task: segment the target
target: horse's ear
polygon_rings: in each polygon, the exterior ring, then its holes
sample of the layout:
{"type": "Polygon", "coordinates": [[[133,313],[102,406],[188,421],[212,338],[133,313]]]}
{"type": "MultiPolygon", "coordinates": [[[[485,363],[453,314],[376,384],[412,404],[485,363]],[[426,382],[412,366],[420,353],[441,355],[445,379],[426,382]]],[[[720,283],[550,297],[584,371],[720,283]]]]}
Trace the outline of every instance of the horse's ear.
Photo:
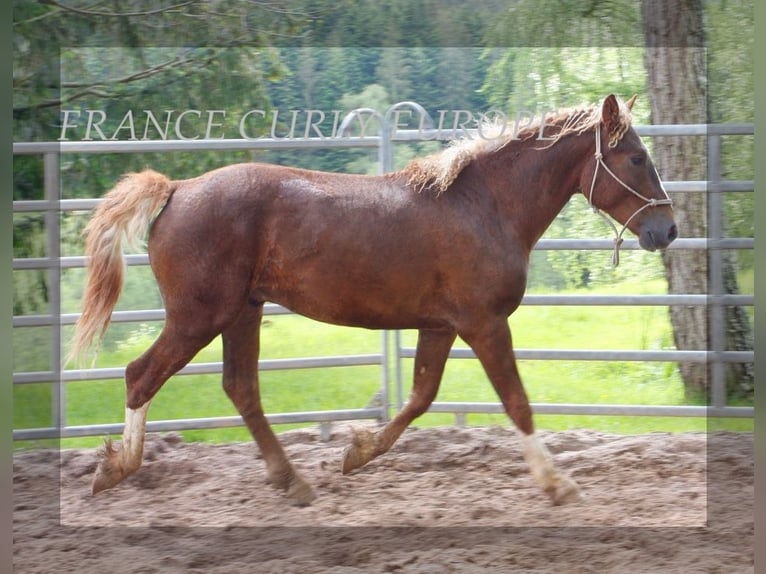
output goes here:
{"type": "Polygon", "coordinates": [[[631,111],[634,104],[638,94],[634,94],[632,97],[625,102],[627,109],[631,111]]]}
{"type": "Polygon", "coordinates": [[[602,122],[610,129],[620,124],[620,113],[619,104],[615,95],[611,94],[605,98],[602,107],[602,122]]]}

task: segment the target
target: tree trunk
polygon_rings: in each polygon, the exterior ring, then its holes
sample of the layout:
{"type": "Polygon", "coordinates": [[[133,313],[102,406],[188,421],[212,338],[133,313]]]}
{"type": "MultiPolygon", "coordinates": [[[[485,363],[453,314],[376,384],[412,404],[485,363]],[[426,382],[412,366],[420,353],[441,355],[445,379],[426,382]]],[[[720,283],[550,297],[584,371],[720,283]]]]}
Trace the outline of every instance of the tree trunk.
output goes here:
{"type": "MultiPolygon", "coordinates": [[[[725,325],[725,349],[737,351],[752,351],[754,347],[754,340],[751,322],[746,309],[740,306],[730,306],[724,308],[725,325]]],[[[754,398],[754,363],[728,363],[726,371],[726,386],[729,393],[750,399],[754,398]]],[[[725,293],[735,294],[739,293],[736,271],[737,266],[735,253],[730,251],[723,251],[723,287],[725,293]]]]}
{"type": "MultiPolygon", "coordinates": [[[[702,2],[698,0],[643,0],[641,5],[645,42],[645,62],[649,80],[652,124],[708,123],[702,2]]],[[[666,180],[707,180],[707,146],[705,137],[658,137],[653,140],[653,154],[661,177],[666,180]]],[[[703,250],[671,250],[662,254],[670,293],[708,294],[708,265],[707,252],[703,250]]],[[[708,311],[704,306],[670,306],[670,316],[676,348],[680,350],[705,350],[710,349],[708,311]]],[[[708,212],[706,194],[680,192],[671,194],[680,237],[706,237],[708,212]]],[[[728,348],[752,348],[749,323],[743,309],[730,307],[725,310],[727,324],[726,335],[728,348]]],[[[709,365],[702,363],[680,363],[679,367],[688,395],[708,394],[710,377],[709,365]]],[[[731,363],[727,374],[728,390],[752,390],[752,366],[731,363]]],[[[737,291],[736,269],[731,257],[723,257],[724,289],[731,293],[737,291]]]]}

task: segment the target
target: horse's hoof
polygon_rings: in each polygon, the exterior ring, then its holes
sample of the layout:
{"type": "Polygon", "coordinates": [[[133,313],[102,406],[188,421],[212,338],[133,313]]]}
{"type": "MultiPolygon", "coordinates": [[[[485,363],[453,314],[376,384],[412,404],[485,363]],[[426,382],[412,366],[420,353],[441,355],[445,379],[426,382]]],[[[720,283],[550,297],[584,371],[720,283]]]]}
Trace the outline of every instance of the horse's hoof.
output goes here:
{"type": "Polygon", "coordinates": [[[354,470],[362,467],[373,458],[369,449],[360,449],[357,444],[352,444],[344,449],[343,453],[341,470],[344,475],[348,474],[354,470]]]}
{"type": "Polygon", "coordinates": [[[358,451],[351,445],[345,448],[343,452],[341,470],[343,475],[345,475],[358,468],[364,464],[360,459],[358,451]]]}
{"type": "Polygon", "coordinates": [[[116,486],[124,480],[126,476],[133,473],[124,471],[120,467],[115,465],[111,461],[105,460],[99,463],[96,473],[93,477],[93,482],[91,485],[91,494],[97,494],[103,490],[107,490],[116,486]]]}
{"type": "Polygon", "coordinates": [[[297,506],[307,506],[317,497],[311,486],[290,466],[286,467],[282,467],[278,470],[273,470],[268,473],[266,479],[266,483],[272,485],[275,489],[283,490],[292,503],[297,506]]]}
{"type": "Polygon", "coordinates": [[[291,482],[290,486],[287,490],[286,495],[290,500],[293,505],[301,507],[310,505],[312,501],[316,499],[316,495],[312,487],[307,482],[297,477],[291,482]]]}
{"type": "Polygon", "coordinates": [[[93,495],[113,487],[123,480],[125,473],[115,461],[118,455],[118,451],[110,439],[107,439],[99,453],[100,460],[97,466],[93,480],[91,490],[93,495]]]}
{"type": "Polygon", "coordinates": [[[93,480],[91,490],[93,495],[95,495],[102,491],[113,487],[117,482],[112,479],[108,474],[101,472],[101,469],[99,468],[96,473],[93,480]]]}
{"type": "Polygon", "coordinates": [[[375,457],[375,434],[366,429],[353,430],[352,444],[346,447],[343,452],[342,463],[341,469],[343,474],[347,474],[354,470],[363,466],[375,457]]]}
{"type": "Polygon", "coordinates": [[[548,492],[552,502],[555,505],[559,505],[575,503],[582,501],[583,499],[578,486],[575,482],[566,476],[561,476],[557,482],[556,486],[548,492]]]}

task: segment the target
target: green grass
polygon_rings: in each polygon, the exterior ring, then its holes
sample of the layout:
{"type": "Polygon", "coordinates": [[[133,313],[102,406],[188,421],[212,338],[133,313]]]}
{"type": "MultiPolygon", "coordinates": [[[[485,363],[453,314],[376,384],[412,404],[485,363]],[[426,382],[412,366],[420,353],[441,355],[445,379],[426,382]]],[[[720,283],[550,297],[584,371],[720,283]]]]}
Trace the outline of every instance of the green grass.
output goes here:
{"type": "MultiPolygon", "coordinates": [[[[530,401],[540,403],[662,405],[705,404],[686,398],[682,380],[674,363],[654,362],[542,361],[519,360],[519,369],[530,401]]],[[[510,319],[514,348],[537,349],[541,348],[631,350],[673,349],[672,332],[665,307],[557,307],[525,306],[518,309],[510,319]]],[[[536,428],[554,430],[582,428],[625,434],[661,431],[671,432],[704,431],[709,427],[705,418],[561,415],[536,415],[536,428]]],[[[496,396],[476,360],[472,359],[452,360],[448,364],[437,401],[497,402],[496,396]]],[[[662,293],[663,281],[598,288],[600,294],[639,294],[662,293]]],[[[467,415],[467,423],[473,425],[508,424],[505,415],[467,415]]],[[[416,424],[423,426],[455,424],[452,414],[426,414],[416,424]]],[[[734,430],[752,430],[753,422],[749,419],[716,420],[716,427],[734,430]]],[[[405,345],[414,346],[416,335],[408,333],[404,337],[405,345]]],[[[405,372],[410,373],[412,360],[405,362],[405,372]]],[[[584,293],[584,290],[573,290],[568,293],[584,293]]]]}
{"type": "MultiPolygon", "coordinates": [[[[674,363],[647,362],[551,361],[519,361],[519,367],[530,401],[542,403],[571,403],[665,405],[703,404],[685,397],[683,385],[674,363]]],[[[614,349],[644,350],[672,348],[672,334],[665,307],[559,307],[523,306],[510,319],[515,348],[614,349]]],[[[261,387],[265,410],[270,413],[364,407],[380,386],[379,366],[261,372],[261,387]]],[[[262,332],[262,359],[371,353],[380,353],[380,332],[330,326],[294,316],[267,317],[262,332]]],[[[148,418],[156,420],[236,415],[236,411],[221,388],[220,375],[176,376],[168,381],[153,402],[148,418]]],[[[753,430],[752,419],[707,421],[703,418],[556,415],[540,415],[535,418],[537,428],[555,430],[582,428],[629,434],[659,431],[704,431],[709,428],[753,430]]],[[[124,384],[121,380],[70,382],[66,388],[67,425],[78,425],[124,421],[124,384]]],[[[497,397],[476,359],[452,359],[448,363],[437,401],[497,402],[497,397]]],[[[51,421],[51,388],[50,384],[14,386],[14,429],[47,426],[51,421]]],[[[143,352],[155,338],[159,325],[134,326],[131,336],[108,344],[97,359],[97,367],[122,366],[143,352]]],[[[182,432],[186,440],[224,442],[251,440],[245,428],[234,428],[182,432]]],[[[599,293],[661,293],[665,286],[661,280],[642,283],[599,288],[599,293]]],[[[414,423],[419,426],[454,425],[453,414],[426,414],[414,423]]],[[[195,357],[194,362],[221,361],[221,344],[219,338],[195,357]]],[[[469,425],[509,424],[505,415],[467,415],[469,425]]],[[[101,442],[101,437],[62,440],[64,446],[93,446],[101,442]]],[[[406,397],[413,361],[406,359],[403,363],[406,397]]],[[[406,346],[415,346],[416,332],[404,332],[403,341],[406,346]]],[[[302,425],[281,425],[278,431],[302,425]]]]}

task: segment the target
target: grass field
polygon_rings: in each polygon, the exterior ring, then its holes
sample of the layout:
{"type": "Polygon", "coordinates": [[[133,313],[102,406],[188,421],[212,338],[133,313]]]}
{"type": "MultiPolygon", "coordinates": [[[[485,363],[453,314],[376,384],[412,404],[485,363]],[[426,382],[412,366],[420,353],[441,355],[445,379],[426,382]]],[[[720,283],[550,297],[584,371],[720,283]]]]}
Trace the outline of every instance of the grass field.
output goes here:
{"type": "MultiPolygon", "coordinates": [[[[704,404],[685,397],[683,385],[674,363],[644,362],[621,363],[593,361],[519,361],[519,367],[532,403],[656,404],[661,405],[704,404]]],[[[672,335],[665,307],[555,307],[523,306],[510,319],[515,348],[610,349],[672,349],[672,335]]],[[[380,367],[369,366],[322,369],[261,372],[261,389],[266,412],[272,413],[364,407],[380,386],[380,367]]],[[[380,332],[336,327],[293,316],[266,317],[262,337],[262,359],[353,354],[380,353],[380,332]]],[[[236,415],[235,410],[221,388],[220,375],[174,376],[154,399],[149,415],[150,420],[236,415]]],[[[703,418],[537,415],[537,428],[553,430],[583,428],[627,434],[661,431],[703,431],[714,426],[737,430],[752,430],[752,419],[707,421],[703,418]]],[[[68,383],[66,390],[66,413],[69,426],[123,421],[124,383],[119,380],[68,383]]],[[[497,402],[497,397],[476,359],[453,359],[449,361],[437,401],[497,402]]],[[[51,424],[51,386],[46,384],[18,386],[14,387],[14,428],[32,428],[51,424]]],[[[123,366],[142,352],[154,338],[160,325],[133,326],[132,334],[101,352],[96,367],[123,366]]],[[[183,432],[185,439],[218,442],[251,440],[246,430],[239,428],[183,432]]],[[[599,288],[599,293],[660,293],[664,287],[662,280],[645,283],[599,288]]],[[[453,414],[426,414],[414,423],[423,426],[455,424],[453,414]]],[[[467,415],[468,425],[508,424],[507,417],[499,415],[467,415]]],[[[195,362],[221,361],[221,347],[219,338],[195,358],[195,362]]],[[[101,442],[101,437],[63,440],[64,446],[92,446],[101,442]]],[[[415,346],[416,332],[404,332],[404,345],[415,346]]],[[[403,360],[405,382],[411,377],[412,360],[403,360]]],[[[284,430],[298,425],[282,425],[276,430],[284,430]]],[[[455,346],[465,346],[459,339],[455,346]]]]}

